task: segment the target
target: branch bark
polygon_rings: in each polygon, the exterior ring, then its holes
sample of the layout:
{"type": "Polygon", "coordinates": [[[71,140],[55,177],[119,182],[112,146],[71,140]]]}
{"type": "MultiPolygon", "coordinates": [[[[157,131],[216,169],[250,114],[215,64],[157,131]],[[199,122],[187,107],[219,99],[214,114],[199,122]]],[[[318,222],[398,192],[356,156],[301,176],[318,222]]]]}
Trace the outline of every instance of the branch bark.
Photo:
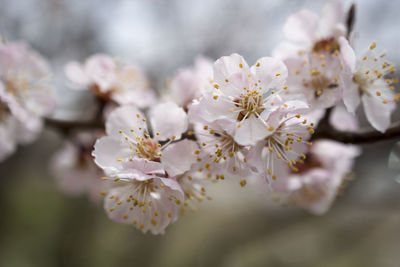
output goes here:
{"type": "Polygon", "coordinates": [[[320,139],[322,138],[329,139],[344,143],[358,144],[367,143],[372,143],[400,138],[400,122],[396,122],[384,133],[379,132],[374,130],[364,130],[357,132],[340,131],[334,128],[329,124],[320,124],[315,131],[312,140],[320,139]]]}

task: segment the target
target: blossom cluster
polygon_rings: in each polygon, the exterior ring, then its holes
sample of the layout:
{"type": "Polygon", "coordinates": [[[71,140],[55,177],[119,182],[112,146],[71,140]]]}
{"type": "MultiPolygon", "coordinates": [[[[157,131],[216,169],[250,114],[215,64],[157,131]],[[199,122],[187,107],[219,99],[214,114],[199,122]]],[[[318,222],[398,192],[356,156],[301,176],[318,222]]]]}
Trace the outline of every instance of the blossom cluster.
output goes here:
{"type": "MultiPolygon", "coordinates": [[[[352,33],[347,22],[346,12],[341,2],[330,2],[325,5],[320,16],[304,9],[290,16],[284,24],[283,30],[287,40],[278,45],[271,56],[260,57],[251,67],[242,56],[236,53],[213,61],[204,57],[197,58],[194,67],[180,69],[172,78],[161,96],[157,96],[145,74],[139,67],[104,54],[94,54],[83,63],[71,62],[64,67],[69,87],[78,90],[89,90],[100,100],[108,105],[100,119],[105,121],[105,128],[87,132],[78,131],[70,135],[63,148],[52,160],[52,169],[62,190],[73,195],[87,193],[95,201],[101,193],[104,197],[104,208],[111,220],[132,225],[146,233],[160,234],[188,208],[196,210],[196,203],[211,198],[206,192],[206,187],[217,181],[230,180],[243,187],[262,187],[266,194],[279,194],[288,203],[301,207],[315,214],[321,214],[327,211],[350,173],[355,159],[361,152],[358,147],[330,140],[316,139],[312,137],[321,119],[330,114],[330,124],[339,131],[358,131],[356,112],[361,105],[369,124],[379,132],[385,132],[391,124],[391,115],[400,96],[393,91],[398,80],[389,76],[395,72],[393,64],[386,60],[386,53],[376,54],[376,42],[369,45],[364,53],[359,54],[354,51],[352,33]]],[[[41,119],[53,105],[45,79],[48,75],[47,66],[40,56],[21,44],[3,44],[0,48],[0,157],[4,159],[14,148],[15,144],[31,140],[41,127],[41,119]]]]}

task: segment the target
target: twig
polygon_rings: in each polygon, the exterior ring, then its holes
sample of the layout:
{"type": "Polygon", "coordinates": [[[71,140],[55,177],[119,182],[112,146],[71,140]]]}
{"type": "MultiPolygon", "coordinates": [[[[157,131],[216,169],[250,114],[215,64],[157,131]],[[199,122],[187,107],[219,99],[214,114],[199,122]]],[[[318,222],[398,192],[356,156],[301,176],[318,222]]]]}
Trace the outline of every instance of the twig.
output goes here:
{"type": "Polygon", "coordinates": [[[328,125],[324,124],[323,127],[318,126],[312,139],[313,140],[324,138],[333,140],[345,143],[359,144],[364,143],[371,143],[399,138],[400,138],[400,122],[397,122],[392,124],[392,125],[385,133],[381,133],[377,131],[373,130],[355,132],[341,131],[334,128],[329,124],[328,125]]]}

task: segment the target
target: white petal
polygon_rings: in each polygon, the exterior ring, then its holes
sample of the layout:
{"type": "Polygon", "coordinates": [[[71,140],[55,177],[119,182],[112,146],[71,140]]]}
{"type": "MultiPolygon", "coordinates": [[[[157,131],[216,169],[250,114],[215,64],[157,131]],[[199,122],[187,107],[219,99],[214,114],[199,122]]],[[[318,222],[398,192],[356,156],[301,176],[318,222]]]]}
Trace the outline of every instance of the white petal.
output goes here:
{"type": "Polygon", "coordinates": [[[174,135],[176,139],[180,139],[182,133],[186,131],[188,126],[188,121],[187,116],[183,108],[179,107],[174,103],[168,102],[156,106],[150,110],[150,119],[153,131],[155,133],[159,132],[159,136],[154,136],[159,140],[166,140],[172,138],[174,135]]]}
{"type": "Polygon", "coordinates": [[[284,83],[288,75],[288,71],[286,65],[280,60],[275,58],[269,57],[264,57],[259,59],[258,59],[256,64],[251,67],[251,71],[254,76],[254,79],[251,79],[255,82],[261,81],[260,84],[264,89],[268,89],[278,87],[281,89],[281,87],[284,83]]]}
{"type": "Polygon", "coordinates": [[[123,168],[136,169],[140,171],[145,174],[154,174],[158,173],[163,174],[164,170],[162,164],[158,162],[152,161],[142,158],[133,158],[128,161],[123,163],[123,168]]]}
{"type": "Polygon", "coordinates": [[[370,96],[365,94],[361,97],[363,104],[364,110],[367,118],[370,124],[377,130],[381,132],[385,132],[391,123],[391,114],[395,108],[395,104],[391,102],[383,105],[381,97],[370,96]]]}
{"type": "Polygon", "coordinates": [[[307,10],[302,10],[298,12],[289,16],[283,27],[283,30],[288,40],[296,42],[311,42],[314,38],[316,33],[317,27],[317,16],[313,13],[307,10]]]}
{"type": "Polygon", "coordinates": [[[237,54],[232,54],[232,55],[219,58],[214,64],[213,70],[214,72],[214,78],[215,82],[219,85],[219,89],[227,95],[231,95],[235,96],[240,94],[244,87],[248,86],[249,67],[243,57],[237,54]]]}
{"type": "MultiPolygon", "coordinates": [[[[183,202],[183,195],[181,190],[177,190],[177,187],[171,179],[162,179],[154,177],[146,183],[152,183],[153,191],[145,190],[145,193],[138,189],[140,182],[128,184],[111,189],[105,198],[104,207],[110,219],[122,223],[130,224],[145,233],[150,230],[153,234],[163,234],[167,226],[176,220],[176,216],[178,209],[177,203],[183,202]]],[[[142,186],[145,186],[144,181],[142,186]]]]}
{"type": "Polygon", "coordinates": [[[347,39],[343,37],[340,37],[339,39],[340,51],[340,55],[345,67],[345,70],[347,70],[351,73],[355,73],[354,72],[356,65],[356,58],[355,53],[353,49],[347,39]]]}
{"type": "Polygon", "coordinates": [[[106,125],[106,132],[108,135],[117,136],[122,130],[124,134],[130,135],[132,131],[141,137],[142,137],[143,132],[147,130],[146,120],[144,115],[134,106],[122,106],[112,111],[107,120],[106,125]]]}
{"type": "Polygon", "coordinates": [[[118,159],[127,159],[132,152],[129,148],[129,146],[120,141],[108,136],[101,138],[97,140],[94,146],[94,149],[92,153],[95,159],[95,163],[106,172],[115,172],[122,168],[122,161],[118,159]]]}
{"type": "Polygon", "coordinates": [[[85,71],[88,76],[93,82],[99,86],[102,92],[106,92],[110,89],[110,85],[111,85],[115,78],[115,73],[114,73],[116,66],[115,62],[110,56],[101,54],[97,54],[92,56],[86,61],[85,66],[85,71]]]}
{"type": "Polygon", "coordinates": [[[64,69],[65,74],[68,79],[73,83],[73,88],[78,89],[84,89],[82,90],[88,89],[89,86],[91,81],[83,69],[82,65],[78,62],[74,61],[67,63],[64,69]]]}
{"type": "Polygon", "coordinates": [[[343,3],[340,1],[327,2],[322,9],[318,25],[319,31],[323,38],[334,36],[339,26],[344,27],[345,19],[345,13],[343,3]]]}
{"type": "Polygon", "coordinates": [[[270,134],[267,129],[267,126],[261,120],[254,116],[250,116],[250,117],[241,122],[241,125],[236,131],[234,138],[236,142],[242,145],[253,145],[270,134]]]}
{"type": "Polygon", "coordinates": [[[171,144],[166,147],[162,152],[161,161],[167,173],[172,177],[181,174],[190,169],[192,165],[196,162],[195,150],[198,149],[196,142],[189,140],[185,139],[176,143],[171,144]]]}

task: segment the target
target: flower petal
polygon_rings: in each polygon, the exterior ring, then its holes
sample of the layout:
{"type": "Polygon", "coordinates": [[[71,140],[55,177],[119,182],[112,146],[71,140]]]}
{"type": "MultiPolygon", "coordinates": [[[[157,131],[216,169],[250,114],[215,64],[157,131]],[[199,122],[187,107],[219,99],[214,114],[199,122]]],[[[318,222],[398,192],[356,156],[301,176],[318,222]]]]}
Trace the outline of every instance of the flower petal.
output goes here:
{"type": "Polygon", "coordinates": [[[262,89],[266,89],[280,87],[281,90],[281,87],[284,83],[288,75],[288,71],[286,65],[280,60],[275,58],[269,57],[264,57],[259,59],[258,59],[256,64],[251,67],[251,72],[254,77],[254,81],[261,84],[259,85],[267,88],[262,89]]]}
{"type": "Polygon", "coordinates": [[[289,16],[284,25],[283,30],[285,35],[288,40],[296,42],[311,42],[315,37],[316,32],[317,28],[317,22],[318,18],[315,14],[307,10],[302,10],[298,12],[289,16]]]}
{"type": "Polygon", "coordinates": [[[196,142],[189,140],[185,139],[176,143],[171,144],[164,149],[162,153],[161,160],[162,164],[169,176],[175,176],[183,173],[191,168],[192,164],[196,162],[195,150],[198,149],[196,142]]]}
{"type": "Polygon", "coordinates": [[[183,109],[172,102],[165,102],[167,103],[160,104],[156,106],[150,110],[150,119],[153,131],[160,134],[155,137],[159,140],[163,141],[174,137],[177,139],[181,138],[182,133],[186,131],[188,126],[188,121],[186,113],[183,109]]]}

